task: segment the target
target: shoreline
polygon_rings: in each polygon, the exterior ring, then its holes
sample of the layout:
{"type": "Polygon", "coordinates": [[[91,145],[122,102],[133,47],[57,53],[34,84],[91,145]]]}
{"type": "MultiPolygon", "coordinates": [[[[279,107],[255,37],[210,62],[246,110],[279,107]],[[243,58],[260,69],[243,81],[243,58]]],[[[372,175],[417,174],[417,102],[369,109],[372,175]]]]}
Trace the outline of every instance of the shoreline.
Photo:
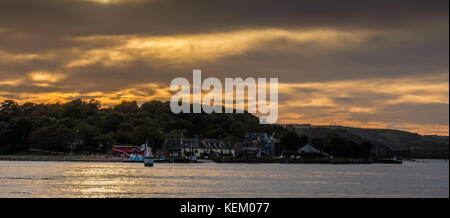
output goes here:
{"type": "MultiPolygon", "coordinates": [[[[245,159],[205,160],[199,160],[198,163],[235,163],[256,164],[260,163],[297,164],[402,164],[402,161],[390,160],[374,160],[358,159],[338,158],[333,159],[245,159]]],[[[41,161],[72,162],[121,162],[122,164],[123,157],[116,157],[101,155],[0,155],[0,161],[41,161]]]]}
{"type": "Polygon", "coordinates": [[[265,163],[269,163],[290,164],[346,164],[402,164],[402,161],[392,160],[387,159],[385,160],[382,159],[378,160],[359,159],[339,158],[330,159],[326,158],[327,159],[257,159],[247,160],[243,159],[227,160],[214,160],[214,162],[219,163],[246,163],[250,164],[265,163]]]}
{"type": "Polygon", "coordinates": [[[122,162],[123,157],[111,157],[99,155],[44,155],[3,155],[5,156],[0,155],[0,161],[53,161],[62,162],[66,161],[73,162],[122,162]]]}

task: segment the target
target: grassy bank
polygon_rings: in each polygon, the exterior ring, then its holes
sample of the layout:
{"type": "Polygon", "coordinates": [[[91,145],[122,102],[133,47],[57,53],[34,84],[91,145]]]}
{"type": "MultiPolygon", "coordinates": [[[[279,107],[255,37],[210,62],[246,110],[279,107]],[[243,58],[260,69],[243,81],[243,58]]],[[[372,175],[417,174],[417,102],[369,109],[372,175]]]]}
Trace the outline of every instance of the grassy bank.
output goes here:
{"type": "Polygon", "coordinates": [[[297,164],[352,164],[372,164],[376,163],[391,164],[401,164],[401,161],[387,160],[375,160],[361,159],[339,158],[332,158],[334,159],[329,158],[307,159],[292,159],[286,158],[280,159],[263,158],[259,159],[217,159],[213,162],[220,163],[274,163],[297,164]]]}
{"type": "Polygon", "coordinates": [[[120,157],[114,157],[103,155],[70,155],[50,154],[15,154],[11,155],[0,155],[0,161],[65,161],[88,162],[119,162],[124,158],[120,157]]]}

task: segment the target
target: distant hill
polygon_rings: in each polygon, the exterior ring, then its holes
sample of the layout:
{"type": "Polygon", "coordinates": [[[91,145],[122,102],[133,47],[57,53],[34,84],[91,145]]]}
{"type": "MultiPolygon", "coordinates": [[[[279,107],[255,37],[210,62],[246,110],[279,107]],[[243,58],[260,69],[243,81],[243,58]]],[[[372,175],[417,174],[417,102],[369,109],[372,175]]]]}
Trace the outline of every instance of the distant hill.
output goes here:
{"type": "Polygon", "coordinates": [[[299,126],[294,126],[296,132],[301,135],[306,135],[311,138],[324,138],[331,134],[337,134],[341,137],[358,142],[368,141],[375,145],[382,147],[380,148],[386,147],[395,152],[407,152],[411,157],[420,158],[448,158],[449,154],[449,136],[422,135],[405,131],[386,129],[372,129],[358,128],[339,126],[315,126],[301,125],[299,126]]]}

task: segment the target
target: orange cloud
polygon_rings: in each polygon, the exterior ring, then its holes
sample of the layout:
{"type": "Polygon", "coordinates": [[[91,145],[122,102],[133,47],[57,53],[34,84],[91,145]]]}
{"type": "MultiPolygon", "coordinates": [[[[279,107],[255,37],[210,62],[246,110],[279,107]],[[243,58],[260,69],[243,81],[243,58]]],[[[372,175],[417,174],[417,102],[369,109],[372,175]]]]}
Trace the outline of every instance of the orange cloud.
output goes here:
{"type": "MultiPolygon", "coordinates": [[[[283,83],[279,85],[280,95],[285,96],[285,100],[280,102],[280,110],[279,121],[282,123],[310,123],[318,125],[330,125],[334,124],[351,126],[355,127],[378,128],[396,128],[424,134],[438,134],[449,135],[449,126],[441,124],[432,124],[428,123],[420,124],[409,121],[400,122],[396,120],[389,122],[381,115],[388,112],[389,108],[398,104],[439,104],[448,106],[449,102],[449,86],[448,73],[426,76],[388,79],[366,80],[357,80],[309,83],[283,83]],[[368,100],[360,97],[367,95],[383,96],[368,100]],[[310,89],[308,95],[302,95],[300,89],[310,89]],[[338,102],[335,100],[342,98],[351,99],[347,102],[338,102]],[[384,121],[373,121],[373,119],[384,119],[384,121]]],[[[428,112],[424,111],[415,116],[421,116],[428,112]]],[[[409,118],[414,121],[414,116],[409,118]]],[[[439,114],[444,117],[446,114],[439,114]]],[[[434,116],[440,116],[436,113],[434,116]]]]}
{"type": "Polygon", "coordinates": [[[90,99],[94,98],[102,102],[102,106],[112,106],[120,103],[124,100],[132,100],[141,103],[153,100],[159,100],[166,101],[170,100],[171,94],[169,93],[169,89],[158,84],[152,83],[144,83],[140,84],[132,84],[133,88],[129,88],[110,92],[104,92],[100,91],[92,92],[55,92],[33,93],[24,92],[20,93],[0,92],[0,98],[8,98],[2,96],[15,95],[18,102],[23,103],[27,102],[42,103],[54,103],[59,102],[63,103],[71,100],[80,98],[83,99],[90,99]]]}
{"type": "Polygon", "coordinates": [[[16,86],[20,84],[22,84],[23,80],[19,79],[15,79],[11,80],[0,80],[0,85],[16,86]]]}
{"type": "Polygon", "coordinates": [[[66,75],[58,73],[52,73],[44,71],[37,71],[29,74],[29,75],[31,79],[32,80],[36,82],[47,82],[52,83],[57,82],[66,77],[66,75]]]}
{"type": "MultiPolygon", "coordinates": [[[[314,83],[279,83],[279,94],[284,100],[279,100],[279,123],[309,123],[317,125],[325,125],[336,124],[356,127],[375,128],[396,128],[424,134],[441,134],[448,135],[448,125],[438,124],[418,124],[413,122],[383,121],[365,120],[366,115],[380,118],[377,113],[384,112],[389,105],[394,105],[400,102],[425,104],[430,103],[448,104],[448,95],[449,91],[448,80],[444,74],[433,75],[435,76],[401,78],[385,80],[369,80],[341,81],[314,83]],[[362,101],[357,99],[346,103],[335,102],[335,98],[357,98],[365,93],[374,94],[387,94],[384,99],[376,99],[372,101],[362,101]],[[298,88],[307,88],[313,90],[306,96],[299,95],[298,88]],[[419,96],[410,100],[409,96],[419,96]]],[[[39,103],[58,102],[64,102],[78,98],[87,99],[94,98],[102,102],[104,106],[111,106],[119,103],[124,100],[133,100],[141,103],[152,100],[168,101],[173,94],[166,85],[154,83],[140,83],[138,84],[130,84],[128,88],[107,92],[100,91],[94,92],[58,92],[36,93],[15,93],[20,102],[30,101],[39,103]]],[[[31,77],[36,81],[45,81],[49,82],[56,81],[61,78],[50,73],[36,73],[31,77]]],[[[3,92],[0,97],[15,94],[3,92]]]]}
{"type": "Polygon", "coordinates": [[[313,43],[318,46],[328,49],[348,48],[361,42],[368,38],[371,34],[371,32],[359,30],[357,31],[344,31],[332,29],[311,29],[291,30],[270,28],[268,29],[251,29],[223,32],[167,36],[146,36],[132,35],[110,36],[97,36],[81,37],[75,38],[76,41],[87,42],[113,42],[114,46],[101,47],[82,51],[76,49],[72,51],[77,57],[66,65],[69,68],[80,67],[98,63],[107,66],[119,66],[137,60],[147,60],[151,57],[176,63],[192,63],[200,61],[213,61],[230,56],[241,54],[249,51],[258,49],[275,40],[287,40],[293,43],[313,43]]]}
{"type": "MultiPolygon", "coordinates": [[[[48,61],[56,60],[62,65],[58,72],[36,71],[21,74],[21,77],[1,78],[0,85],[9,88],[27,83],[40,87],[55,87],[70,76],[67,72],[76,72],[77,68],[98,65],[110,67],[122,67],[137,61],[152,61],[152,65],[156,68],[161,64],[186,66],[201,63],[218,63],[222,59],[258,50],[270,49],[270,51],[289,51],[289,46],[298,44],[311,45],[315,49],[310,49],[305,52],[321,52],[325,54],[341,50],[350,51],[355,46],[361,46],[375,35],[387,33],[362,30],[342,30],[329,28],[297,29],[263,28],[265,29],[248,29],[220,32],[163,36],[139,35],[103,35],[72,38],[76,42],[89,45],[45,51],[41,53],[27,53],[19,54],[0,51],[0,61],[17,63],[35,61],[33,60],[48,61]],[[276,41],[288,41],[287,45],[272,43],[276,41]]],[[[382,78],[336,81],[283,83],[279,84],[279,94],[285,99],[279,101],[279,121],[293,123],[332,124],[378,128],[401,128],[422,133],[441,133],[448,134],[448,125],[434,124],[416,124],[409,122],[374,121],[368,118],[384,111],[387,107],[400,104],[449,104],[449,87],[448,68],[443,73],[429,72],[431,76],[412,76],[397,78],[382,78]],[[372,99],[363,99],[363,95],[382,96],[372,99]],[[346,102],[340,102],[336,99],[350,99],[346,102]]],[[[104,91],[100,88],[95,92],[72,91],[71,87],[66,87],[65,91],[36,93],[24,91],[20,92],[6,91],[0,93],[0,97],[16,96],[20,102],[30,101],[40,103],[63,102],[78,98],[88,99],[94,97],[107,106],[117,104],[124,100],[135,100],[141,103],[150,100],[169,100],[171,96],[167,85],[155,83],[131,83],[111,91],[104,91]]],[[[97,3],[118,3],[123,1],[107,1],[98,0],[97,3]]],[[[8,31],[0,28],[0,32],[8,31]]]]}

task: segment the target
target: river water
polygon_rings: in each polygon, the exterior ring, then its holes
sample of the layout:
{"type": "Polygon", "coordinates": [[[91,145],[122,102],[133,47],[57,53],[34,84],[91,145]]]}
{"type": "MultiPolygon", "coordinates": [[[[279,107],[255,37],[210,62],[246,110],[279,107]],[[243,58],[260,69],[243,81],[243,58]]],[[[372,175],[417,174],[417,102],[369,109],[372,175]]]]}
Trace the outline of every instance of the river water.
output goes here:
{"type": "Polygon", "coordinates": [[[405,162],[401,165],[393,164],[330,165],[326,164],[217,164],[213,163],[193,164],[182,164],[156,163],[154,167],[146,168],[140,163],[54,162],[28,161],[0,161],[0,197],[115,197],[444,197],[449,198],[449,164],[443,160],[422,160],[425,162],[405,162]]]}

